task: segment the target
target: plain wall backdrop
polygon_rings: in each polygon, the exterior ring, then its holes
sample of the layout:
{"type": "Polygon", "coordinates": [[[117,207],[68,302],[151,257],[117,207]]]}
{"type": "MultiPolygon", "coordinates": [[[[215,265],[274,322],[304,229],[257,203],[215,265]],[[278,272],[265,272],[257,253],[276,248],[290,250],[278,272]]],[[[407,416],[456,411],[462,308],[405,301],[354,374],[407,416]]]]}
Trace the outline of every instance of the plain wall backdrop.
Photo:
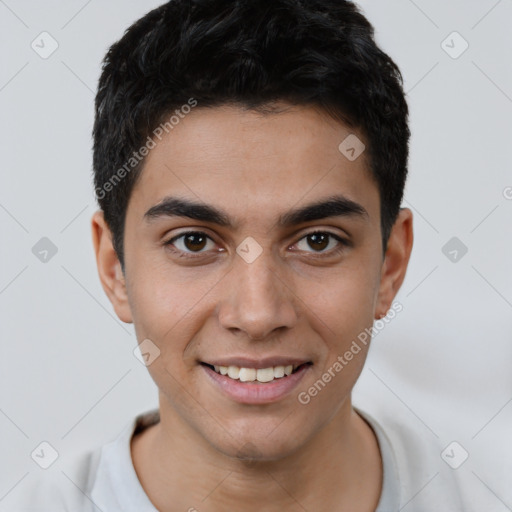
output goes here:
{"type": "MultiPolygon", "coordinates": [[[[401,68],[410,108],[411,139],[409,175],[404,204],[414,212],[415,243],[406,280],[398,296],[404,310],[375,337],[365,369],[355,391],[355,404],[369,411],[390,410],[409,417],[423,436],[437,436],[443,446],[456,440],[470,455],[458,470],[474,497],[475,509],[498,512],[512,510],[512,180],[512,0],[366,0],[359,3],[376,30],[377,41],[401,68]]],[[[110,441],[137,413],[157,406],[157,391],[145,368],[132,354],[137,342],[131,325],[120,323],[101,288],[96,271],[90,233],[90,217],[96,208],[92,183],[91,133],[95,90],[104,53],[131,23],[162,2],[146,0],[72,1],[0,0],[0,121],[1,125],[0,246],[0,433],[0,511],[10,511],[8,502],[42,471],[29,455],[43,441],[49,442],[63,458],[110,441]]]]}

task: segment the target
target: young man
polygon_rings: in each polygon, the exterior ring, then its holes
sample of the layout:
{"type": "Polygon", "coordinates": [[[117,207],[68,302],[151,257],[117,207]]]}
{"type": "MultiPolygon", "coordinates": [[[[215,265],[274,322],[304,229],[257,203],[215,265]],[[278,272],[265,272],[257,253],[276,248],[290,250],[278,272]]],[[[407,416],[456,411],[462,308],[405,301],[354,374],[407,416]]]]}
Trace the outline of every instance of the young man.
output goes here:
{"type": "Polygon", "coordinates": [[[138,20],[107,53],[97,95],[94,134],[95,185],[100,208],[91,221],[100,280],[120,320],[133,324],[145,363],[159,390],[159,410],[139,415],[113,442],[77,461],[54,488],[55,500],[43,493],[40,509],[84,510],[153,512],[284,511],[339,512],[463,510],[454,479],[443,471],[425,490],[430,464],[443,448],[429,446],[406,425],[385,424],[352,406],[351,392],[361,372],[369,346],[366,334],[375,320],[385,317],[405,276],[413,241],[411,211],[400,208],[407,171],[409,129],[400,73],[393,61],[375,45],[372,27],[352,2],[337,0],[243,0],[173,0],[138,20]]]}

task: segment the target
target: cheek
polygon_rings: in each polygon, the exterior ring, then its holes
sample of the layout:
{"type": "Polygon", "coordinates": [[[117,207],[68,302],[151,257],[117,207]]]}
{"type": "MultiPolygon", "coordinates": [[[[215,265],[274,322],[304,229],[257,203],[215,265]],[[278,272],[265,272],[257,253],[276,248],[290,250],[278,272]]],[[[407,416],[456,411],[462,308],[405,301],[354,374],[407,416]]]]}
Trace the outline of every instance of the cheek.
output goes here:
{"type": "Polygon", "coordinates": [[[378,274],[367,269],[345,267],[338,272],[332,272],[322,278],[309,280],[301,284],[301,289],[298,294],[305,305],[306,311],[316,329],[322,332],[322,339],[327,340],[331,349],[340,351],[368,327],[372,325],[374,306],[377,294],[378,274]]]}
{"type": "Polygon", "coordinates": [[[189,269],[185,272],[173,269],[168,262],[151,264],[147,259],[143,264],[131,268],[136,271],[130,274],[131,278],[127,282],[127,290],[135,328],[139,342],[147,338],[154,342],[158,347],[163,355],[170,352],[175,355],[179,353],[181,360],[189,342],[200,328],[205,319],[211,312],[207,305],[211,303],[208,297],[215,293],[216,284],[220,281],[222,276],[212,273],[208,274],[198,271],[194,273],[193,269],[189,269]]]}
{"type": "Polygon", "coordinates": [[[327,420],[334,417],[350,393],[362,370],[368,352],[370,339],[368,332],[373,323],[373,306],[375,299],[375,276],[368,272],[359,273],[354,269],[349,273],[331,275],[327,285],[314,280],[301,295],[307,298],[305,311],[308,316],[308,321],[323,343],[323,350],[318,351],[319,359],[314,381],[309,383],[309,387],[302,387],[297,397],[298,403],[315,411],[330,411],[327,420]]]}
{"type": "Polygon", "coordinates": [[[200,328],[203,312],[201,308],[201,298],[206,293],[200,283],[182,283],[174,279],[169,267],[157,266],[152,267],[147,264],[141,267],[132,285],[128,287],[128,292],[137,339],[139,343],[148,339],[156,346],[154,359],[146,368],[157,386],[177,408],[182,407],[180,397],[184,396],[181,383],[188,381],[191,367],[195,365],[195,361],[186,359],[187,347],[200,328]]]}

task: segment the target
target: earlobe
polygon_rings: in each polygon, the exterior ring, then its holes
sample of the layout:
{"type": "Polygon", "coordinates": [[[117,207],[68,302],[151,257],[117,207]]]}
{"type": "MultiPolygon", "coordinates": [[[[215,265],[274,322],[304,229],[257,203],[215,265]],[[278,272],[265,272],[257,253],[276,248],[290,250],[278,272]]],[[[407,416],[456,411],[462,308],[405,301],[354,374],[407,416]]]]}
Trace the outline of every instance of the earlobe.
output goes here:
{"type": "Polygon", "coordinates": [[[413,244],[413,216],[411,210],[407,208],[402,208],[399,213],[391,232],[388,242],[384,261],[382,267],[380,284],[375,311],[375,319],[383,318],[391,307],[393,300],[400,288],[404,280],[413,244]]]}
{"type": "Polygon", "coordinates": [[[121,265],[112,243],[112,237],[111,232],[104,219],[102,210],[94,213],[91,223],[93,243],[96,259],[99,277],[104,290],[112,304],[117,315],[123,322],[132,323],[132,317],[127,295],[125,279],[121,265]]]}

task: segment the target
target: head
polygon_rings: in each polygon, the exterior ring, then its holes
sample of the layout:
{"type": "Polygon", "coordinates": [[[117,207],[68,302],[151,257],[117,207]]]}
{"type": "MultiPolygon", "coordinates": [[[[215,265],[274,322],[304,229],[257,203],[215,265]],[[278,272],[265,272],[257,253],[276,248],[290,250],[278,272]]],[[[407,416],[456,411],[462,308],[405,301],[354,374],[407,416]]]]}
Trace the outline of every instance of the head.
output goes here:
{"type": "Polygon", "coordinates": [[[375,319],[386,314],[403,280],[412,244],[411,214],[400,208],[407,171],[408,140],[407,109],[398,68],[375,44],[372,27],[352,2],[336,0],[277,0],[269,4],[263,1],[174,0],[156,9],[131,26],[106,55],[97,93],[94,132],[94,178],[100,209],[93,219],[94,238],[101,281],[120,319],[134,324],[139,343],[149,338],[160,354],[148,368],[171,412],[217,450],[235,456],[242,445],[255,447],[263,459],[285,456],[324,428],[350,397],[351,390],[362,368],[368,345],[306,406],[296,398],[323,375],[375,319]],[[298,387],[283,397],[263,404],[229,398],[213,383],[210,366],[241,362],[278,366],[289,358],[303,365],[298,387]],[[204,414],[204,408],[224,425],[204,414]]]}

